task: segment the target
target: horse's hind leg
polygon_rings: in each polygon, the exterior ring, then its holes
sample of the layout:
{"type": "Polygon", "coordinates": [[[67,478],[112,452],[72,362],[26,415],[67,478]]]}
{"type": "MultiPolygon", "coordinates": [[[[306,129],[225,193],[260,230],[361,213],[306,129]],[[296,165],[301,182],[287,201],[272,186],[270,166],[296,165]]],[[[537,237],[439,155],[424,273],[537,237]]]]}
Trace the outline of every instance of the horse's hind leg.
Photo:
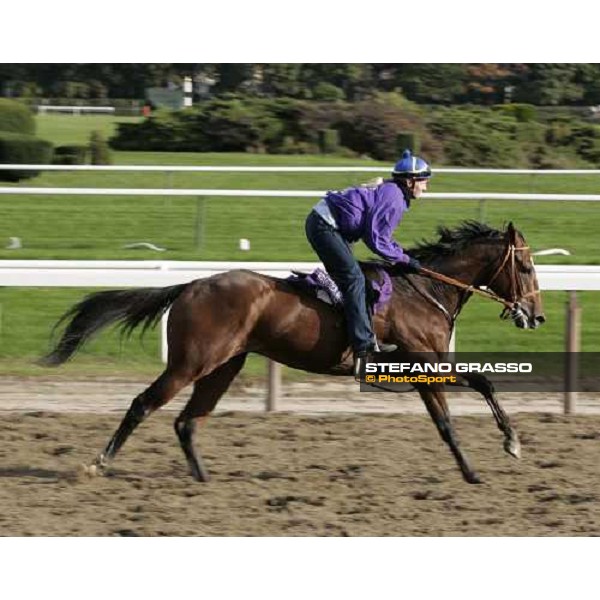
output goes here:
{"type": "Polygon", "coordinates": [[[442,438],[449,446],[456,460],[465,480],[469,483],[481,483],[481,481],[476,473],[470,466],[460,447],[454,428],[451,422],[448,408],[443,391],[432,390],[430,386],[418,387],[419,393],[424,402],[429,414],[434,422],[442,438]]]}
{"type": "Polygon", "coordinates": [[[141,423],[153,412],[171,400],[184,387],[191,382],[193,376],[167,369],[143,392],[134,399],[117,430],[102,453],[94,460],[94,465],[101,468],[106,467],[108,462],[113,458],[137,426],[141,423]]]}
{"type": "Polygon", "coordinates": [[[520,458],[521,454],[521,447],[518,435],[516,431],[513,427],[508,416],[500,404],[495,397],[493,384],[483,375],[476,373],[464,373],[457,376],[457,383],[446,385],[455,385],[469,387],[482,394],[490,408],[495,419],[498,427],[504,434],[504,448],[507,453],[516,458],[520,458]]]}
{"type": "Polygon", "coordinates": [[[209,374],[195,382],[193,394],[185,407],[175,421],[174,425],[177,436],[190,468],[192,476],[198,481],[205,482],[209,480],[208,472],[194,448],[193,439],[198,420],[206,417],[212,412],[218,401],[226,391],[233,380],[241,370],[246,360],[246,354],[242,354],[232,358],[209,374]]]}

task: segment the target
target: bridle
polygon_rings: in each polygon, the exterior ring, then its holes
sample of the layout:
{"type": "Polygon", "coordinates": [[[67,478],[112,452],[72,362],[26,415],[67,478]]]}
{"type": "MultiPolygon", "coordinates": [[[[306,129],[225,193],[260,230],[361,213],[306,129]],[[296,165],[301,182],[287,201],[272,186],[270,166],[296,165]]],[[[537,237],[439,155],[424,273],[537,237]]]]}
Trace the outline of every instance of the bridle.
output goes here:
{"type": "Polygon", "coordinates": [[[521,282],[516,272],[515,252],[528,250],[530,246],[517,246],[513,243],[509,243],[498,267],[489,282],[485,285],[485,289],[471,284],[467,284],[451,277],[442,274],[423,267],[419,271],[419,273],[462,289],[467,293],[475,293],[504,305],[504,309],[501,315],[502,319],[511,316],[513,319],[522,318],[523,314],[519,304],[529,296],[541,294],[538,289],[527,293],[523,293],[521,282]],[[510,281],[509,300],[500,296],[490,289],[492,284],[504,269],[508,263],[510,269],[509,276],[510,281]]]}
{"type": "Polygon", "coordinates": [[[520,251],[529,250],[529,246],[523,246],[519,247],[509,243],[502,261],[486,288],[489,288],[501,272],[506,264],[509,263],[510,267],[509,275],[510,279],[510,303],[494,294],[499,300],[505,304],[505,311],[513,309],[516,305],[520,304],[522,300],[531,296],[540,294],[540,290],[534,290],[530,292],[524,293],[522,287],[520,279],[517,275],[515,260],[515,252],[520,251]]]}

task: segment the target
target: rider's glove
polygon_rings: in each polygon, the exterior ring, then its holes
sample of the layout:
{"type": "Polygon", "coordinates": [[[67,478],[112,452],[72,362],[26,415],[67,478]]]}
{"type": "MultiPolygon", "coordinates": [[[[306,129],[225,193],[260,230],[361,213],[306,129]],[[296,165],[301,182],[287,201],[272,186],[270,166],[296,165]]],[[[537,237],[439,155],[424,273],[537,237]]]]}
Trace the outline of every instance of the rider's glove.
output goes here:
{"type": "Polygon", "coordinates": [[[408,263],[403,263],[399,262],[395,264],[402,269],[407,273],[420,273],[422,266],[418,260],[411,257],[408,261],[408,263]]]}

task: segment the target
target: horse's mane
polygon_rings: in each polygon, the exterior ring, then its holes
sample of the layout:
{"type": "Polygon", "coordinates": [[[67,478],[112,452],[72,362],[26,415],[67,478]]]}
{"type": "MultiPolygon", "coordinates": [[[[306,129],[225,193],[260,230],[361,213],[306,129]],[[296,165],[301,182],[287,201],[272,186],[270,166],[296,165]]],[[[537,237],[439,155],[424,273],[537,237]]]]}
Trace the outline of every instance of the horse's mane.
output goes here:
{"type": "MultiPolygon", "coordinates": [[[[452,228],[441,226],[437,227],[438,240],[434,241],[421,240],[415,247],[405,249],[408,255],[417,259],[425,266],[435,270],[441,269],[444,260],[468,248],[477,242],[488,241],[498,242],[504,240],[505,232],[473,220],[467,220],[452,228]]],[[[374,258],[362,264],[385,269],[392,278],[393,287],[396,291],[404,296],[413,296],[418,293],[406,277],[397,275],[404,275],[405,271],[382,259],[374,258]]],[[[426,288],[436,297],[441,298],[445,293],[445,286],[434,280],[426,279],[419,284],[426,288]]]]}
{"type": "MultiPolygon", "coordinates": [[[[439,226],[437,232],[439,239],[435,241],[422,240],[415,247],[405,250],[409,255],[426,264],[434,261],[443,256],[451,256],[467,248],[475,242],[485,240],[502,241],[505,235],[505,231],[498,230],[478,221],[466,220],[454,228],[439,226]]],[[[379,259],[373,259],[368,262],[385,266],[391,274],[394,270],[393,265],[379,259]]]]}
{"type": "Polygon", "coordinates": [[[437,227],[439,239],[433,242],[424,240],[418,243],[416,247],[407,250],[408,254],[420,260],[427,261],[440,256],[449,256],[461,251],[478,241],[485,240],[503,240],[505,232],[493,228],[483,223],[472,220],[463,221],[458,227],[452,229],[442,226],[437,227]]]}

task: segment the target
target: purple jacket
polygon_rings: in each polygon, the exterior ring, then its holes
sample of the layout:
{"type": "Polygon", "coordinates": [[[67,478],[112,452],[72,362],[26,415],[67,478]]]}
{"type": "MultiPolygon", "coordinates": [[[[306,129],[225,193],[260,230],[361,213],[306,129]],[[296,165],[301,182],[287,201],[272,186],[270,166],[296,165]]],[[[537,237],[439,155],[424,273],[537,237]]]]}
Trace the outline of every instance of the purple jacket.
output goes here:
{"type": "Polygon", "coordinates": [[[386,259],[393,262],[408,263],[409,257],[397,243],[392,238],[393,232],[400,222],[404,212],[408,209],[408,205],[400,188],[394,182],[385,182],[374,187],[355,187],[346,189],[342,191],[331,191],[327,193],[325,199],[336,220],[340,232],[347,241],[352,242],[362,239],[369,249],[386,259]]]}

